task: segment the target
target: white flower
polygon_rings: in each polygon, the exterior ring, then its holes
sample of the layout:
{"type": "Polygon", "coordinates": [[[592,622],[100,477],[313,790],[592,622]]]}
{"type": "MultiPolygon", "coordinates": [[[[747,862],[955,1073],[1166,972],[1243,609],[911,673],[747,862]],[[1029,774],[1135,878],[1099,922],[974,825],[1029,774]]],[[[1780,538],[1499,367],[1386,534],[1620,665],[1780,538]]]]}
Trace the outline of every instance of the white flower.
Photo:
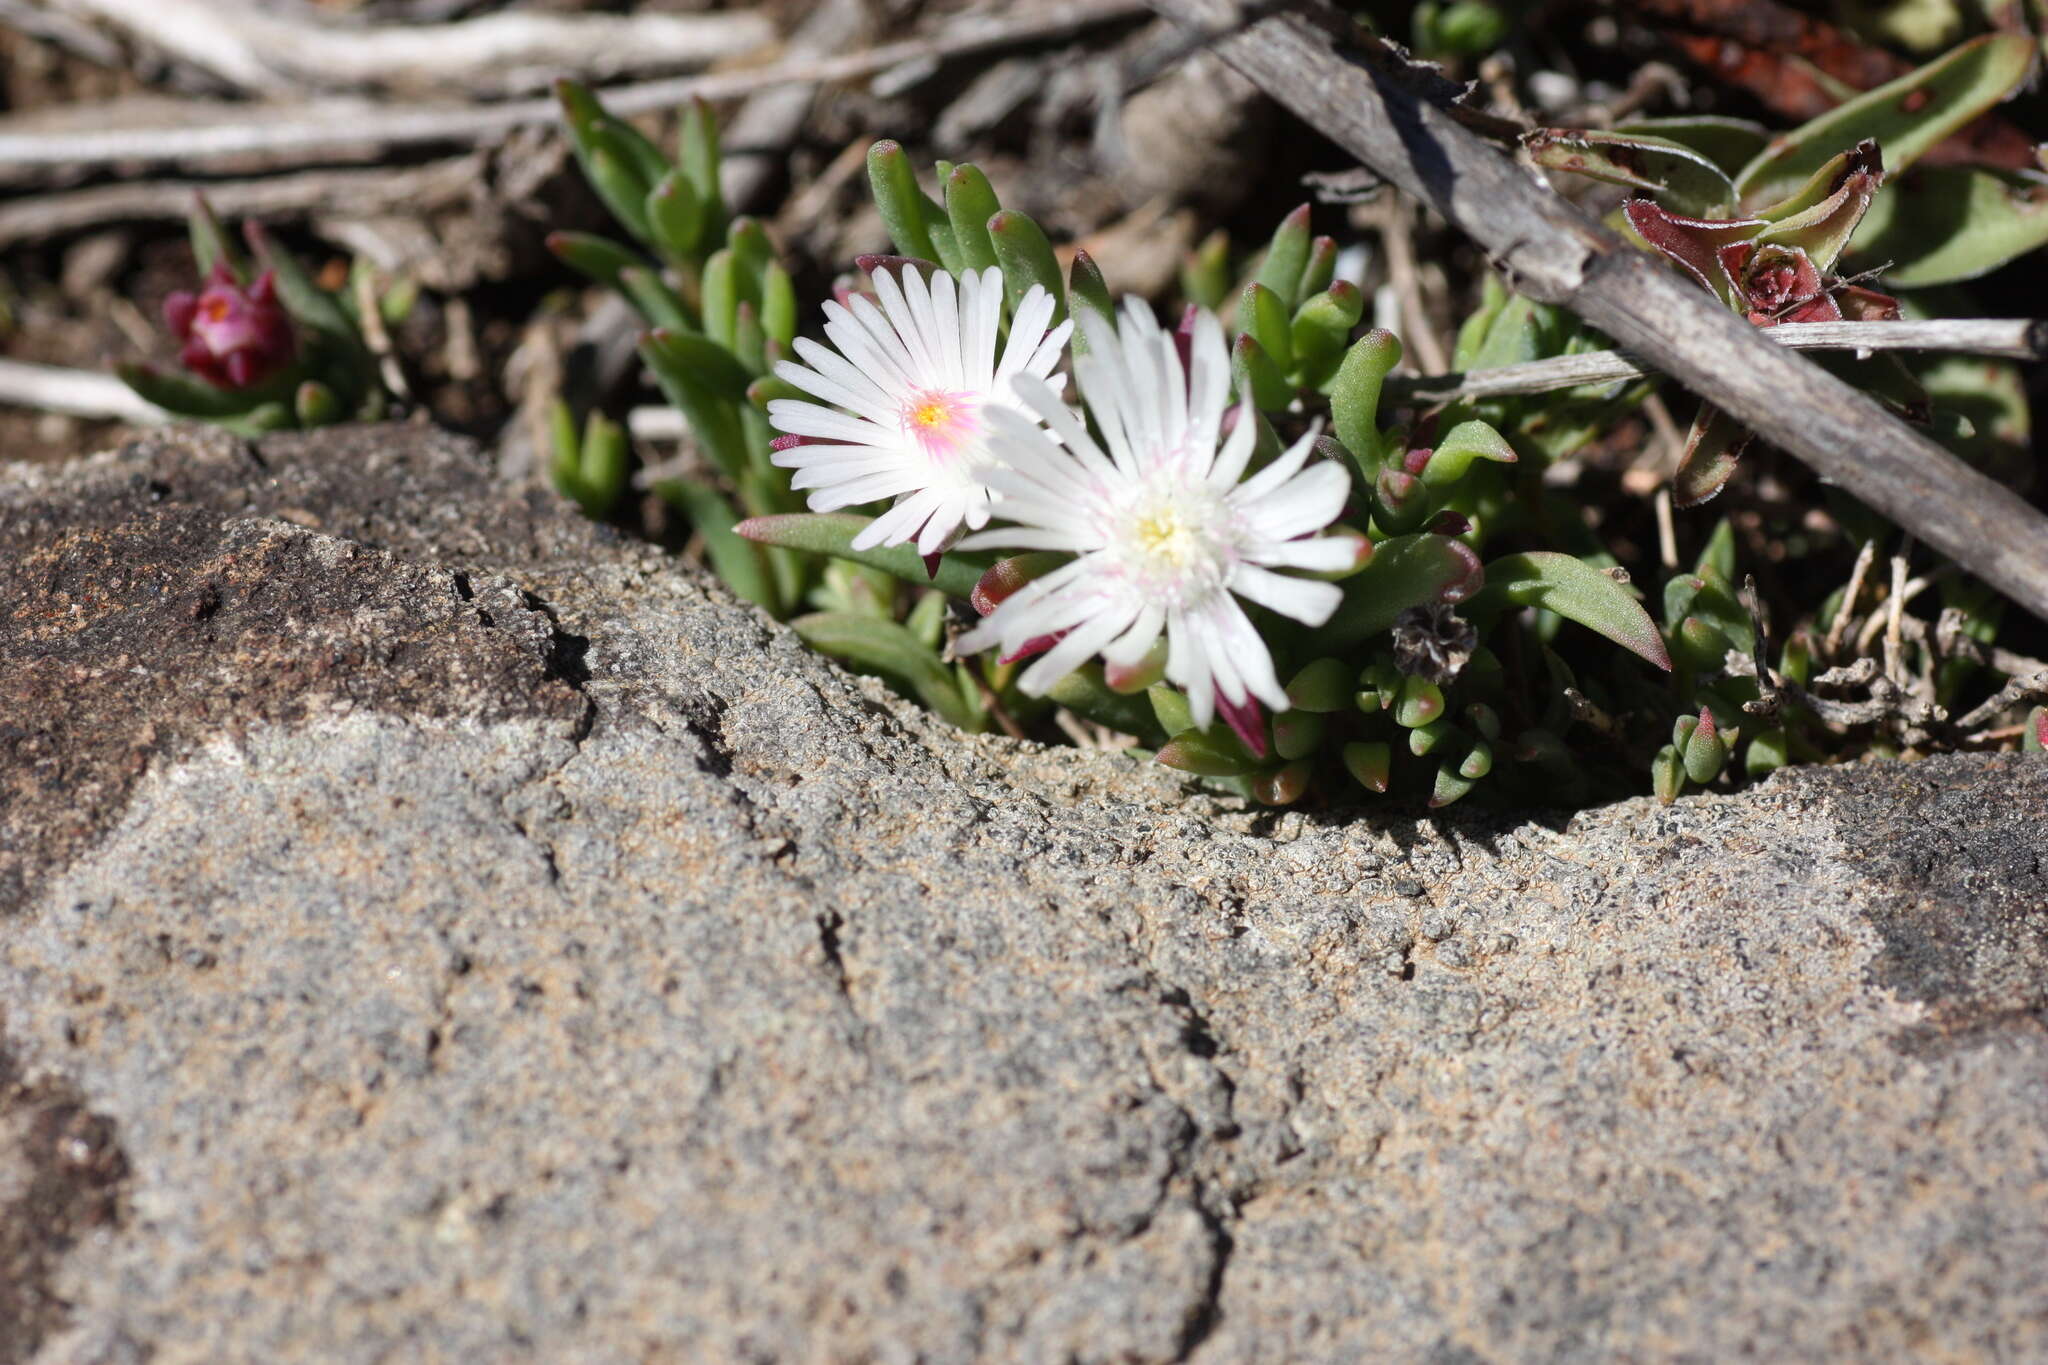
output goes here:
{"type": "Polygon", "coordinates": [[[1268,649],[1237,600],[1238,596],[1315,627],[1328,619],[1342,596],[1335,584],[1277,574],[1276,569],[1336,570],[1355,563],[1354,546],[1341,538],[1302,539],[1334,522],[1349,495],[1349,474],[1333,460],[1306,466],[1316,434],[1312,431],[1248,480],[1240,481],[1253,451],[1257,427],[1248,407],[1218,449],[1230,375],[1221,326],[1207,311],[1197,319],[1186,373],[1174,337],[1162,331],[1143,304],[1132,300],[1119,329],[1084,321],[1088,350],[1074,364],[1084,398],[1107,447],[1107,454],[1045,384],[1023,377],[1014,387],[1059,441],[1049,442],[1027,418],[1001,409],[989,413],[1000,465],[989,477],[1003,517],[1019,524],[971,536],[962,546],[1074,552],[1077,558],[1016,591],[957,643],[967,653],[999,642],[1009,654],[1040,637],[1063,637],[1022,675],[1019,685],[1036,696],[1097,652],[1118,666],[1136,666],[1164,632],[1168,642],[1166,677],[1186,690],[1197,725],[1209,724],[1219,698],[1236,708],[1252,695],[1277,712],[1288,706],[1268,649]]]}
{"type": "Polygon", "coordinates": [[[782,380],[837,407],[790,399],[770,401],[769,420],[783,433],[827,442],[799,444],[774,452],[773,463],[796,471],[791,487],[811,490],[809,508],[823,512],[891,497],[902,499],[854,538],[854,549],[915,541],[920,554],[937,553],[962,527],[979,528],[990,518],[988,418],[998,408],[1024,412],[1010,385],[1018,375],[1044,381],[1060,358],[1072,323],[1048,329],[1056,304],[1050,293],[1035,284],[1018,304],[999,365],[996,357],[1004,280],[996,267],[955,277],[934,271],[929,285],[915,269],[904,267],[898,279],[879,269],[872,276],[881,307],[857,295],[849,307],[827,301],[825,331],[837,350],[800,337],[794,347],[808,366],[783,361],[775,370],[782,380]]]}

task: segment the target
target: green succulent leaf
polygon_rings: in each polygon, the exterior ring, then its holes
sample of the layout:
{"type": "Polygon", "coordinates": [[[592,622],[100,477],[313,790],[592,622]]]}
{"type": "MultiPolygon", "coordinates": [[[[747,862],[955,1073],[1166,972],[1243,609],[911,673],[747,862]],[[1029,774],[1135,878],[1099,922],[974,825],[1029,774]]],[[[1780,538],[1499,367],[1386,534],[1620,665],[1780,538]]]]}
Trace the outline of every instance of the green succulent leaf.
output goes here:
{"type": "Polygon", "coordinates": [[[918,184],[916,174],[902,145],[892,140],[877,141],[868,151],[867,164],[872,195],[885,227],[901,255],[936,261],[941,256],[930,232],[935,218],[943,218],[943,212],[926,197],[918,184]]]}
{"type": "Polygon", "coordinates": [[[1391,746],[1383,741],[1356,742],[1345,745],[1342,756],[1347,770],[1360,785],[1377,793],[1384,794],[1390,786],[1391,746]]]}
{"type": "Polygon", "coordinates": [[[692,185],[679,171],[669,171],[650,191],[646,204],[646,213],[655,243],[671,262],[681,264],[694,260],[698,247],[705,238],[706,215],[704,205],[692,185]]]}
{"type": "Polygon", "coordinates": [[[1970,167],[1926,167],[1889,186],[1877,196],[1854,247],[1858,260],[1893,263],[1884,275],[1885,285],[1918,288],[1976,278],[2048,242],[2048,185],[1970,167]]]}
{"type": "Polygon", "coordinates": [[[972,164],[962,164],[954,168],[945,180],[945,207],[957,249],[965,269],[982,270],[998,264],[996,248],[988,228],[989,220],[1001,211],[1001,204],[985,174],[972,164]]]}
{"type": "Polygon", "coordinates": [[[145,365],[125,363],[117,367],[118,377],[132,390],[145,400],[178,416],[218,421],[247,414],[265,396],[258,393],[220,389],[191,376],[167,372],[145,365]]]}
{"type": "Polygon", "coordinates": [[[1286,692],[1292,707],[1310,713],[1341,712],[1351,706],[1354,687],[1354,668],[1336,657],[1324,657],[1313,661],[1301,669],[1287,685],[1286,692]]]}
{"type": "Polygon", "coordinates": [[[316,380],[308,379],[295,389],[293,406],[297,425],[303,429],[327,425],[342,419],[343,415],[339,398],[329,386],[316,380]]]}
{"type": "Polygon", "coordinates": [[[1668,672],[1670,656],[1654,622],[1631,591],[1607,573],[1572,556],[1556,552],[1538,551],[1502,557],[1485,566],[1486,589],[1470,604],[1469,613],[1476,615],[1513,605],[1539,607],[1580,623],[1668,672]]]}
{"type": "Polygon", "coordinates": [[[744,401],[753,378],[729,351],[709,338],[696,333],[655,330],[642,342],[652,364],[688,375],[711,394],[731,402],[744,401]]]}
{"type": "Polygon", "coordinates": [[[1294,389],[1286,374],[1253,335],[1246,333],[1238,336],[1231,352],[1234,387],[1239,394],[1247,397],[1262,411],[1280,411],[1293,401],[1294,389]]]}
{"type": "Polygon", "coordinates": [[[1344,600],[1317,636],[1318,644],[1342,646],[1388,631],[1401,612],[1410,607],[1441,603],[1461,603],[1473,597],[1485,584],[1486,574],[1476,554],[1460,541],[1428,533],[1390,538],[1379,543],[1366,566],[1343,582],[1344,600]]]}
{"type": "Polygon", "coordinates": [[[1470,792],[1477,783],[1477,779],[1462,774],[1453,764],[1446,762],[1438,766],[1429,803],[1430,808],[1439,809],[1454,803],[1470,792]]]}
{"type": "Polygon", "coordinates": [[[247,260],[225,229],[204,194],[195,194],[187,222],[190,241],[200,275],[204,277],[210,274],[216,264],[224,262],[237,281],[245,281],[248,275],[247,260]]]}
{"type": "Polygon", "coordinates": [[[1690,429],[1680,464],[1673,478],[1674,503],[1682,509],[1696,506],[1715,497],[1733,476],[1741,456],[1753,439],[1753,433],[1741,423],[1715,406],[1703,403],[1690,429]]]}
{"type": "Polygon", "coordinates": [[[1541,128],[1522,135],[1522,149],[1536,165],[1622,185],[1653,196],[1668,209],[1694,216],[1711,216],[1728,212],[1737,200],[1731,180],[1711,158],[1682,143],[1652,134],[1592,129],[1541,128]]]}
{"type": "Polygon", "coordinates": [[[1234,777],[1254,772],[1259,764],[1233,739],[1226,739],[1203,730],[1189,729],[1177,735],[1158,751],[1155,760],[1164,765],[1201,776],[1212,777],[1234,777]]]}
{"type": "Polygon", "coordinates": [[[317,285],[292,252],[274,244],[258,223],[249,220],[243,224],[244,235],[260,264],[273,272],[279,300],[294,319],[338,345],[353,364],[367,369],[370,358],[353,318],[335,296],[317,285]]]}
{"type": "Polygon", "coordinates": [[[1334,379],[1350,333],[1363,315],[1364,300],[1361,289],[1347,281],[1336,281],[1324,290],[1307,298],[1296,311],[1291,324],[1292,349],[1301,380],[1310,386],[1321,389],[1334,379]]]}
{"type": "Polygon", "coordinates": [[[1086,354],[1085,329],[1079,326],[1079,314],[1084,311],[1104,326],[1113,327],[1115,322],[1115,308],[1107,283],[1100,270],[1086,251],[1077,250],[1070,269],[1068,284],[1068,303],[1077,315],[1077,326],[1072,334],[1072,344],[1078,353],[1086,354]]]}
{"type": "Polygon", "coordinates": [[[1432,452],[1419,477],[1426,486],[1439,490],[1451,487],[1464,478],[1475,459],[1498,463],[1515,463],[1517,459],[1514,449],[1495,428],[1483,421],[1469,420],[1457,425],[1444,435],[1432,452]]]}
{"type": "Polygon", "coordinates": [[[1676,746],[1666,745],[1654,756],[1651,765],[1653,793],[1660,803],[1667,806],[1673,804],[1684,788],[1686,777],[1682,758],[1676,746]]]}
{"type": "Polygon", "coordinates": [[[1759,155],[1770,140],[1770,131],[1762,124],[1734,117],[1705,115],[1634,120],[1615,126],[1615,133],[1651,136],[1686,147],[1704,156],[1730,180],[1759,155]]]}
{"type": "Polygon", "coordinates": [[[1803,250],[1818,271],[1830,270],[1862,223],[1884,177],[1878,145],[1868,140],[1829,160],[1793,200],[1760,212],[1768,225],[1760,229],[1752,240],[1758,248],[1772,245],[1803,250]]]}
{"type": "Polygon", "coordinates": [[[1338,251],[1334,237],[1318,236],[1312,239],[1307,262],[1303,270],[1294,301],[1297,306],[1329,288],[1333,284],[1338,251]]]}
{"type": "Polygon", "coordinates": [[[1289,213],[1275,230],[1254,281],[1273,293],[1287,310],[1292,310],[1299,298],[1302,278],[1307,267],[1311,250],[1310,205],[1304,203],[1289,213]]]}
{"type": "Polygon", "coordinates": [[[1003,273],[1008,306],[1012,314],[1033,283],[1050,292],[1055,304],[1053,324],[1065,316],[1064,282],[1058,262],[1050,242],[1038,224],[1028,216],[1013,210],[1003,210],[992,216],[986,225],[1003,273]]]}
{"type": "Polygon", "coordinates": [[[702,241],[716,241],[725,233],[726,211],[720,180],[720,133],[715,111],[703,98],[693,98],[684,110],[678,130],[678,167],[694,192],[703,217],[702,241]]]}
{"type": "Polygon", "coordinates": [[[1160,729],[1169,736],[1190,730],[1193,724],[1192,709],[1185,695],[1168,684],[1158,683],[1148,689],[1146,696],[1160,729]]]}
{"type": "MultiPolygon", "coordinates": [[[[736,402],[723,396],[686,359],[675,343],[680,334],[657,331],[642,337],[639,350],[665,396],[681,411],[700,447],[731,479],[739,480],[749,467],[747,443],[736,402]]],[[[743,396],[746,390],[744,378],[737,391],[743,396]]]]}
{"type": "Polygon", "coordinates": [[[1702,712],[1698,723],[1687,737],[1681,751],[1681,757],[1688,780],[1702,786],[1712,782],[1719,774],[1725,762],[1727,749],[1720,739],[1713,712],[1707,710],[1702,712]]]}
{"type": "Polygon", "coordinates": [[[1281,376],[1293,370],[1293,351],[1290,309],[1277,292],[1262,283],[1255,281],[1245,287],[1239,301],[1237,316],[1240,331],[1255,340],[1281,376]]]}
{"type": "Polygon", "coordinates": [[[1187,302],[1213,310],[1220,308],[1228,296],[1232,285],[1229,257],[1229,236],[1220,228],[1204,239],[1187,258],[1180,271],[1181,290],[1187,302]]]}
{"type": "Polygon", "coordinates": [[[1776,137],[1736,176],[1736,189],[1744,205],[1768,205],[1794,192],[1843,147],[1867,138],[1876,140],[1883,151],[1885,170],[1896,174],[1973,119],[2007,97],[2025,78],[2036,55],[2032,38],[2014,34],[1990,34],[1968,41],[1927,65],[1858,96],[1789,133],[1776,137]]]}
{"type": "Polygon", "coordinates": [[[1385,378],[1402,359],[1402,345],[1392,332],[1376,328],[1351,345],[1329,389],[1333,425],[1338,438],[1352,456],[1367,487],[1372,484],[1384,459],[1376,412],[1385,378]]]}
{"type": "Polygon", "coordinates": [[[1142,736],[1154,729],[1154,712],[1146,696],[1121,694],[1107,684],[1101,666],[1085,662],[1060,678],[1046,693],[1047,698],[1086,719],[1121,733],[1142,736]]]}
{"type": "Polygon", "coordinates": [[[641,265],[633,265],[619,271],[617,287],[651,325],[679,333],[695,334],[679,297],[656,272],[641,265]]]}
{"type": "Polygon", "coordinates": [[[985,559],[949,551],[939,563],[936,575],[929,575],[913,544],[855,550],[851,542],[870,523],[870,518],[844,513],[793,513],[754,517],[736,526],[736,534],[758,543],[843,558],[881,570],[920,587],[932,587],[955,598],[967,599],[991,564],[985,559]]]}

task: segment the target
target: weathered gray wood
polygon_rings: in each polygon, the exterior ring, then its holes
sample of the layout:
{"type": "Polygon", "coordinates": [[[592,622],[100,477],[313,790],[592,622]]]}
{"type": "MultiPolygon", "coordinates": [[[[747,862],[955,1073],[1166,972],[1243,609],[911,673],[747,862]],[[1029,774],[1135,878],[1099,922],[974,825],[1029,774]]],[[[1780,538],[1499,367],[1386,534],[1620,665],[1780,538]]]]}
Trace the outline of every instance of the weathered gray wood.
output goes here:
{"type": "Polygon", "coordinates": [[[2048,517],[1892,417],[1874,400],[1769,339],[1648,254],[1632,249],[1442,109],[1418,96],[1387,53],[1340,54],[1335,37],[1347,23],[1322,0],[1308,0],[1234,31],[1236,7],[1225,0],[1151,0],[1159,12],[1217,35],[1216,49],[1226,61],[1379,175],[1421,199],[1485,248],[1520,293],[1572,309],[1651,365],[1684,383],[2041,617],[2048,620],[2048,517]]]}
{"type": "MultiPolygon", "coordinates": [[[[1842,322],[1790,323],[1759,331],[1774,343],[1795,349],[1952,352],[2036,361],[2048,354],[2048,321],[2033,319],[1935,319],[1892,322],[1842,322]]],[[[1658,371],[1629,353],[1609,350],[1583,353],[1471,371],[1415,376],[1390,375],[1382,391],[1397,401],[1427,403],[1545,392],[1639,378],[1658,371]]]]}

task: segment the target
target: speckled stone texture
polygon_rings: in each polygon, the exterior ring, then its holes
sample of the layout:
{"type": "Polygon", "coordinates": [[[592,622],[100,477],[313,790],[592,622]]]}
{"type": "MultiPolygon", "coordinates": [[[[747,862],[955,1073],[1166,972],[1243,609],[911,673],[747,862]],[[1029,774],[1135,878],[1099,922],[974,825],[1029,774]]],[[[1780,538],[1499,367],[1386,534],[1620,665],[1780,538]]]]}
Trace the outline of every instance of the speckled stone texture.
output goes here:
{"type": "Polygon", "coordinates": [[[2048,1358],[2048,764],[2015,755],[1784,775],[1743,796],[1629,803],[1577,816],[1243,813],[1121,758],[961,736],[825,661],[676,562],[583,525],[538,492],[499,489],[473,449],[414,427],[242,442],[171,435],[75,468],[0,470],[0,1364],[98,1362],[2014,1360],[2048,1358]]]}

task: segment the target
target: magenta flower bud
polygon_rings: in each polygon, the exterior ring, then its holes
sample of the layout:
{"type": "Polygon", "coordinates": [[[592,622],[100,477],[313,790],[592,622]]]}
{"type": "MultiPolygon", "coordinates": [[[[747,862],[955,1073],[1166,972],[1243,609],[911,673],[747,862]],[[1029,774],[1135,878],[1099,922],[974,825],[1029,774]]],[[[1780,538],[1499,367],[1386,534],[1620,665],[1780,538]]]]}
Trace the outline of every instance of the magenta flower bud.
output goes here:
{"type": "Polygon", "coordinates": [[[218,388],[244,389],[270,377],[292,360],[297,348],[290,320],[277,299],[273,272],[265,271],[245,290],[223,264],[217,264],[200,292],[177,291],[164,300],[164,319],[169,330],[182,344],[180,360],[186,369],[218,388]]]}

